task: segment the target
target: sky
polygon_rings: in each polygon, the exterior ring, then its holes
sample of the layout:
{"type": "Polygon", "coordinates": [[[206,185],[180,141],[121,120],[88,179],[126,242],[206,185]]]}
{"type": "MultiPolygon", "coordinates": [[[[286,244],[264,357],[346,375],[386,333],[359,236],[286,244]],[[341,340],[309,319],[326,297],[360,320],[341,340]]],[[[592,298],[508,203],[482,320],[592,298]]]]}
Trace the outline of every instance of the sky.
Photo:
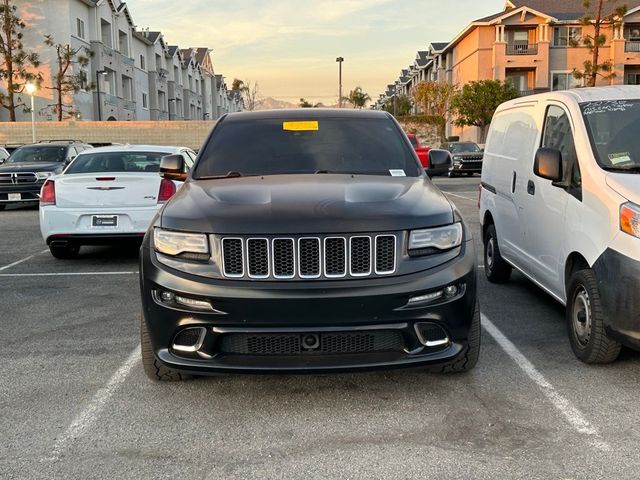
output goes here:
{"type": "Polygon", "coordinates": [[[338,67],[335,57],[344,56],[343,73],[344,92],[360,85],[374,99],[399,77],[401,69],[413,63],[417,51],[426,49],[430,42],[449,42],[473,20],[501,11],[505,0],[194,0],[127,0],[136,27],[162,31],[169,44],[177,44],[183,47],[208,47],[213,50],[212,57],[216,73],[224,73],[229,85],[234,77],[259,82],[261,97],[271,97],[296,103],[303,97],[313,102],[336,103],[338,94],[338,67]]]}

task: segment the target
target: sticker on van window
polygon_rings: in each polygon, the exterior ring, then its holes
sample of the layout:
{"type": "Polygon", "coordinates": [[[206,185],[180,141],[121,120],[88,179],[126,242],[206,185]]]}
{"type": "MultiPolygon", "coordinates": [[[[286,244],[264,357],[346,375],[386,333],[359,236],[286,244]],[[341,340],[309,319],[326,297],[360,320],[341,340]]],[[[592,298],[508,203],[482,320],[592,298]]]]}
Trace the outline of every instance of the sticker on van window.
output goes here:
{"type": "Polygon", "coordinates": [[[635,106],[635,103],[624,100],[614,100],[610,101],[597,101],[584,103],[582,104],[583,114],[586,116],[597,114],[619,112],[624,112],[635,106]]]}
{"type": "Polygon", "coordinates": [[[319,121],[289,121],[287,122],[283,122],[283,130],[288,131],[319,131],[319,121]]]}
{"type": "Polygon", "coordinates": [[[629,152],[625,152],[621,153],[617,153],[609,154],[608,157],[611,162],[611,164],[615,166],[616,165],[633,162],[632,161],[631,156],[629,152]]]}
{"type": "Polygon", "coordinates": [[[406,175],[405,171],[401,169],[390,169],[389,171],[392,177],[405,177],[406,175]]]}

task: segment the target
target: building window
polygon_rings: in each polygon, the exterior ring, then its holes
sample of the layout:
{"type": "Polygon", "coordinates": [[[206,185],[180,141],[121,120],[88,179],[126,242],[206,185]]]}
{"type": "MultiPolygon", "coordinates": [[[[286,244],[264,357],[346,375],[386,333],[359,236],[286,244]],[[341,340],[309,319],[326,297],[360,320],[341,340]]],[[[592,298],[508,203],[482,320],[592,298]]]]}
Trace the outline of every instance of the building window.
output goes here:
{"type": "Polygon", "coordinates": [[[133,79],[129,77],[123,75],[122,78],[122,95],[125,100],[131,101],[133,98],[133,79]]]}
{"type": "Polygon", "coordinates": [[[156,67],[156,71],[158,71],[163,68],[162,65],[162,59],[161,55],[157,54],[155,56],[156,67]]]}
{"type": "Polygon", "coordinates": [[[128,57],[129,55],[129,51],[128,36],[126,32],[120,31],[119,32],[119,49],[120,53],[128,57]]]}
{"type": "Polygon", "coordinates": [[[147,93],[142,93],[142,108],[144,109],[148,109],[148,97],[147,93]]]}
{"type": "Polygon", "coordinates": [[[77,36],[82,39],[85,39],[85,26],[84,21],[79,18],[77,18],[77,36]]]}
{"type": "Polygon", "coordinates": [[[101,19],[101,39],[103,44],[110,48],[113,48],[111,24],[103,19],[101,19]]]}
{"type": "Polygon", "coordinates": [[[629,85],[640,85],[640,73],[630,73],[626,74],[626,84],[629,85]]]}
{"type": "Polygon", "coordinates": [[[581,81],[575,78],[572,72],[552,72],[552,90],[565,90],[581,86],[581,81]]]}
{"type": "Polygon", "coordinates": [[[89,88],[88,74],[86,70],[81,68],[78,73],[78,79],[79,87],[81,91],[86,92],[90,89],[89,88]]]}
{"type": "Polygon", "coordinates": [[[572,27],[562,26],[560,27],[555,27],[554,32],[553,47],[571,47],[581,39],[582,35],[582,27],[572,27]]]}
{"type": "Polygon", "coordinates": [[[146,70],[146,63],[145,56],[141,54],[140,57],[140,67],[142,70],[146,70]]]}

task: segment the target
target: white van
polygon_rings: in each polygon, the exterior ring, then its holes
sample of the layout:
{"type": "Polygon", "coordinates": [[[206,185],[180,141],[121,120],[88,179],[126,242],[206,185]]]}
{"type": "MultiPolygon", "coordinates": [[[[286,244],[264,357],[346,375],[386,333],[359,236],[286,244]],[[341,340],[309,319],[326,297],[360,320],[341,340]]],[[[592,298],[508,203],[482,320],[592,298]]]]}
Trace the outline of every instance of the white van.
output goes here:
{"type": "Polygon", "coordinates": [[[578,358],[587,363],[607,363],[617,359],[622,344],[640,350],[640,86],[618,86],[554,92],[514,100],[501,105],[493,118],[485,151],[480,198],[480,213],[485,251],[485,272],[491,282],[507,282],[514,267],[567,308],[567,326],[572,349],[578,358]]]}

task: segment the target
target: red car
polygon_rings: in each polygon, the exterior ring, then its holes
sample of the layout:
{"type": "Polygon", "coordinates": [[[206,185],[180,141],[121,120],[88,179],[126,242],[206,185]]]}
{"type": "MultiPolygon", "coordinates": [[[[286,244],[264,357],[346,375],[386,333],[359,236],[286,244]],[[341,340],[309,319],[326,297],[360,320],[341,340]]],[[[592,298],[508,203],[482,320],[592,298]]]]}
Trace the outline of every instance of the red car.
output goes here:
{"type": "Polygon", "coordinates": [[[419,157],[421,163],[424,168],[429,168],[428,159],[428,154],[431,149],[430,147],[425,147],[421,146],[420,142],[415,134],[406,134],[419,157]]]}

